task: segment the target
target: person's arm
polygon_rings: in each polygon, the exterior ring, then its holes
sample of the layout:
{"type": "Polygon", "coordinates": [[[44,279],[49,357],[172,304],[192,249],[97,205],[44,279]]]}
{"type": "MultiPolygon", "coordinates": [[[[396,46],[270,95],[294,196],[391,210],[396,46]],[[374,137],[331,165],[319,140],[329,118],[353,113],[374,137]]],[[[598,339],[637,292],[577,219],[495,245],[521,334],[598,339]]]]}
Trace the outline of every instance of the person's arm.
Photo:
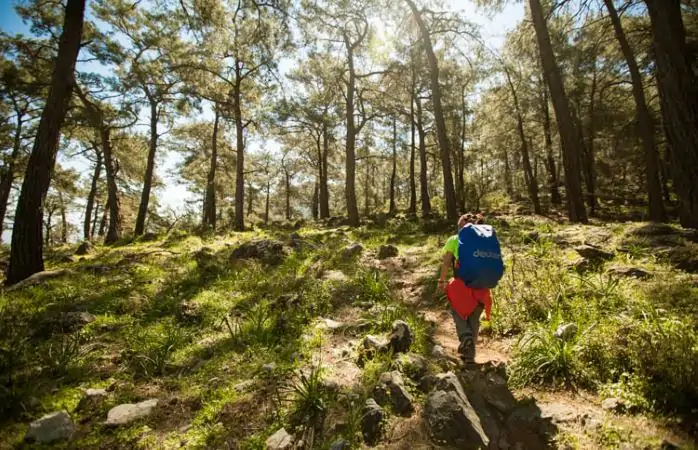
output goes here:
{"type": "Polygon", "coordinates": [[[449,270],[452,266],[453,262],[453,254],[449,252],[443,254],[443,256],[440,274],[438,285],[438,289],[441,291],[445,291],[446,283],[446,278],[449,270]]]}

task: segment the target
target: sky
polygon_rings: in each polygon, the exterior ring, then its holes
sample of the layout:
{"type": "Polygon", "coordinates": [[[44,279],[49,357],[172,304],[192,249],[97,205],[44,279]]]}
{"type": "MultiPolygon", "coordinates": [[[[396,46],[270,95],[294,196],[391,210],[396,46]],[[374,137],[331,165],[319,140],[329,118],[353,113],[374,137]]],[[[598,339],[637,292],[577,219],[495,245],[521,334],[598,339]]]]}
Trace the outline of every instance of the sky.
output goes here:
{"type": "MultiPolygon", "coordinates": [[[[481,9],[477,8],[471,0],[444,0],[444,5],[451,10],[462,11],[466,19],[480,26],[482,38],[491,49],[500,49],[506,32],[514,28],[523,18],[524,9],[522,3],[510,4],[497,14],[489,14],[481,9]]],[[[163,154],[156,169],[157,175],[164,181],[164,187],[155,192],[158,197],[163,208],[171,208],[175,210],[181,210],[187,201],[195,198],[188,190],[186,185],[180,182],[175,172],[176,168],[182,157],[170,152],[163,154]]],[[[29,34],[28,26],[24,25],[15,12],[14,7],[16,0],[0,0],[0,31],[10,34],[22,33],[29,34]]],[[[68,159],[59,155],[58,161],[62,166],[75,168],[85,179],[90,176],[91,170],[87,161],[83,158],[79,157],[68,159]]],[[[76,211],[70,215],[69,220],[75,224],[82,224],[81,212],[76,211]]],[[[9,231],[4,231],[3,236],[4,243],[9,241],[9,231]]]]}

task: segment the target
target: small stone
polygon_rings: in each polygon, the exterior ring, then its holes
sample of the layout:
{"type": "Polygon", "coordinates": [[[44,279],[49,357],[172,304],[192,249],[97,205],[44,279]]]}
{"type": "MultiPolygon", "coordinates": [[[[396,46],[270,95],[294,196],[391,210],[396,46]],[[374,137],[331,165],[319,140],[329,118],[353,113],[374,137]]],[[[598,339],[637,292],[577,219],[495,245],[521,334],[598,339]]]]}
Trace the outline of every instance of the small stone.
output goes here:
{"type": "Polygon", "coordinates": [[[271,362],[273,363],[268,363],[263,365],[262,370],[267,373],[269,373],[273,372],[276,368],[277,367],[276,363],[271,362]]]}
{"type": "Polygon", "coordinates": [[[644,280],[652,277],[652,273],[640,268],[634,267],[613,267],[608,270],[608,273],[620,277],[634,278],[644,280]]]}
{"type": "Polygon", "coordinates": [[[108,395],[106,389],[97,389],[89,388],[85,390],[84,395],[80,401],[77,408],[79,410],[93,410],[97,408],[101,405],[108,395]]]}
{"type": "Polygon", "coordinates": [[[445,349],[440,345],[434,345],[432,349],[432,357],[441,359],[446,357],[445,349]]]}
{"type": "Polygon", "coordinates": [[[603,410],[619,413],[625,411],[625,404],[623,400],[616,398],[608,398],[603,401],[601,405],[603,410]]]}
{"type": "Polygon", "coordinates": [[[372,335],[366,335],[362,342],[362,347],[368,350],[372,350],[381,352],[387,350],[389,343],[387,339],[383,337],[372,335]]]}
{"type": "Polygon", "coordinates": [[[592,246],[588,245],[583,245],[575,247],[575,251],[582,257],[594,263],[596,263],[608,260],[613,259],[615,255],[614,254],[592,246]]]}
{"type": "Polygon", "coordinates": [[[67,312],[61,313],[58,320],[60,329],[64,332],[74,332],[95,321],[96,321],[96,316],[88,312],[82,311],[75,311],[71,312],[67,312]]]}
{"type": "Polygon", "coordinates": [[[585,417],[585,414],[577,408],[561,403],[551,403],[547,404],[538,404],[541,411],[541,417],[544,419],[549,419],[556,424],[560,424],[578,421],[585,417]]]}
{"type": "Polygon", "coordinates": [[[390,345],[394,352],[397,353],[408,352],[413,341],[412,333],[408,324],[401,320],[396,320],[392,326],[392,332],[390,336],[390,345]]]}
{"type": "Polygon", "coordinates": [[[110,426],[127,425],[139,419],[147,417],[152,414],[153,410],[158,404],[158,399],[150,399],[145,401],[134,404],[122,404],[111,409],[108,413],[105,425],[110,426]]]}
{"type": "Polygon", "coordinates": [[[355,243],[345,248],[342,252],[342,259],[348,260],[353,258],[359,255],[363,252],[363,247],[361,244],[355,243]]]}
{"type": "Polygon", "coordinates": [[[268,450],[281,450],[292,449],[294,442],[294,437],[287,432],[285,428],[281,428],[272,435],[266,440],[266,445],[268,450]]]}
{"type": "Polygon", "coordinates": [[[375,445],[381,438],[383,433],[384,425],[385,412],[377,403],[374,399],[370,398],[366,400],[363,412],[362,423],[362,433],[365,441],[370,445],[375,445]]]}
{"type": "Polygon", "coordinates": [[[385,259],[393,257],[398,256],[399,252],[397,248],[395,246],[388,244],[380,246],[378,253],[378,259],[385,259]]]}
{"type": "Polygon", "coordinates": [[[321,318],[318,324],[319,328],[327,329],[333,331],[340,329],[344,327],[344,323],[340,322],[327,318],[321,318]]]}
{"type": "Polygon", "coordinates": [[[374,391],[374,396],[377,402],[382,405],[390,404],[394,412],[400,415],[409,416],[414,410],[413,401],[412,397],[405,388],[401,374],[396,371],[383,373],[380,377],[379,382],[374,391]]]}
{"type": "Polygon", "coordinates": [[[25,440],[45,444],[52,443],[58,441],[66,441],[71,440],[75,432],[75,427],[71,418],[66,410],[54,412],[44,416],[34,422],[30,423],[29,428],[25,436],[25,440]]]}
{"type": "Polygon", "coordinates": [[[578,328],[575,323],[569,323],[567,324],[563,324],[558,327],[554,334],[555,337],[562,340],[568,340],[572,338],[577,334],[578,328]]]}

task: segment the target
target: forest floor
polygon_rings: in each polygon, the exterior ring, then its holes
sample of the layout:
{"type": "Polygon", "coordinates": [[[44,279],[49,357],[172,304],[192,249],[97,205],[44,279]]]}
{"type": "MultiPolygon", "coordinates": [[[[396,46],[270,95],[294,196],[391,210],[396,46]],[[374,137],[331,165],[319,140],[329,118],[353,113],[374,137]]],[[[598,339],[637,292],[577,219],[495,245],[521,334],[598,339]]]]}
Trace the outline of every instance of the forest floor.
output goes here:
{"type": "Polygon", "coordinates": [[[56,248],[47,256],[47,272],[3,293],[0,302],[0,375],[0,448],[160,449],[165,448],[430,448],[695,448],[698,383],[698,235],[678,227],[639,223],[595,223],[583,227],[523,215],[492,218],[503,245],[508,272],[495,292],[492,322],[483,321],[475,368],[464,369],[456,357],[458,342],[445,298],[435,292],[442,247],[453,227],[440,221],[377,220],[358,227],[271,227],[254,231],[200,237],[176,231],[167,236],[149,236],[125,245],[89,248],[75,256],[75,247],[56,248]],[[555,337],[559,326],[574,324],[571,336],[555,337]]]}

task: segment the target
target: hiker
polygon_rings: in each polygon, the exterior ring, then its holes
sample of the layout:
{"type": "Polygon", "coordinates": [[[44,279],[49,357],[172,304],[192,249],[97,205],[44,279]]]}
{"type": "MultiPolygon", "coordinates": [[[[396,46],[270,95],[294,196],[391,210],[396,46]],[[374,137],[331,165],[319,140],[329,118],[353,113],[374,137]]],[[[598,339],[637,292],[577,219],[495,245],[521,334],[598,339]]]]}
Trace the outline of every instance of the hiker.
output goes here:
{"type": "Polygon", "coordinates": [[[468,213],[458,219],[458,234],[451,236],[443,247],[443,258],[438,286],[439,290],[445,292],[450,303],[451,310],[460,344],[457,350],[465,365],[474,365],[477,340],[482,312],[485,311],[487,320],[490,320],[491,306],[492,302],[490,289],[496,286],[504,271],[500,247],[492,226],[482,224],[483,215],[468,213]],[[450,268],[454,269],[454,277],[447,282],[446,277],[450,268]]]}

